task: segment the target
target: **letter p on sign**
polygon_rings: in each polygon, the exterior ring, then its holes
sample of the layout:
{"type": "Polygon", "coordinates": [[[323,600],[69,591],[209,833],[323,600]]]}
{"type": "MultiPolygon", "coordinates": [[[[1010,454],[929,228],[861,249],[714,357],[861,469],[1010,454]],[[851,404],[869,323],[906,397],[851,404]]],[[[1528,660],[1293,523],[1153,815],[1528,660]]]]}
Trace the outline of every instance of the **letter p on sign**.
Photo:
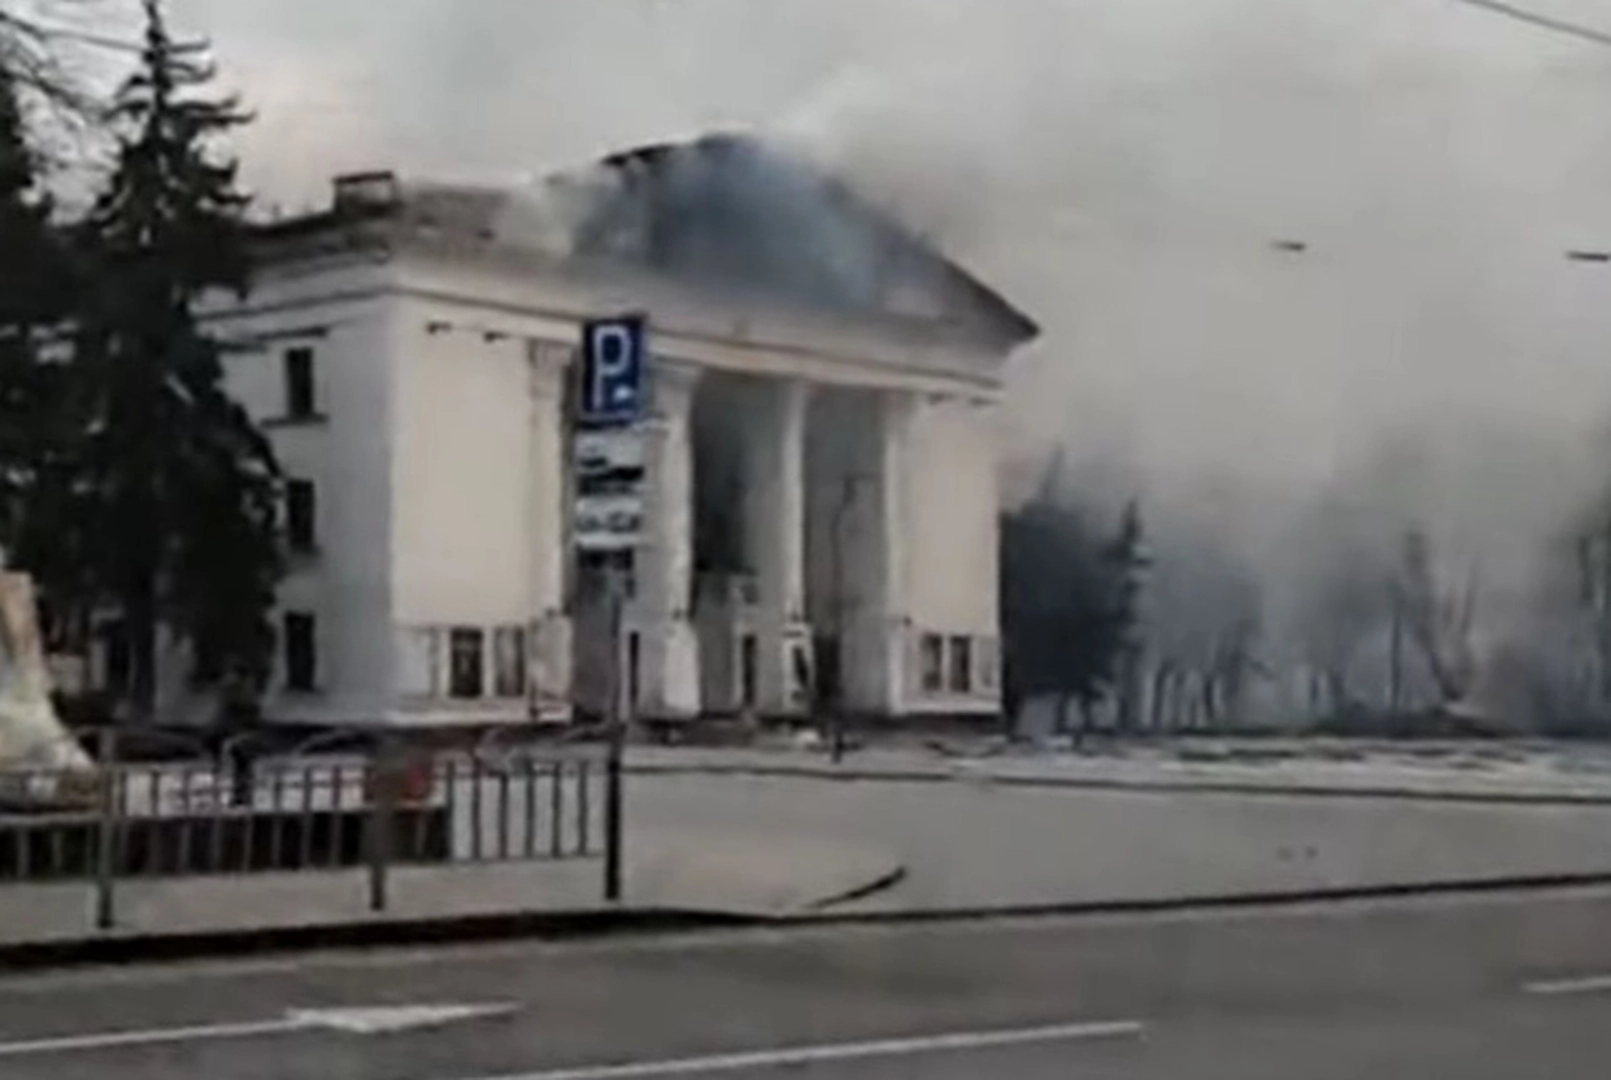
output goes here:
{"type": "Polygon", "coordinates": [[[642,406],[645,350],[645,322],[641,316],[625,316],[586,322],[583,328],[582,420],[596,423],[628,423],[638,418],[642,406]]]}

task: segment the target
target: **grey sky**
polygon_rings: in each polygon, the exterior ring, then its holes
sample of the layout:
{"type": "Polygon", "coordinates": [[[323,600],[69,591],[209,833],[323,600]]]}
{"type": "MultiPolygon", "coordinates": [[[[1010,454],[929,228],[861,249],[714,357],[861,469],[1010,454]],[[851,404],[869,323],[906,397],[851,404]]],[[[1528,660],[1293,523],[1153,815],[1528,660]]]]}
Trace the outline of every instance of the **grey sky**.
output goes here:
{"type": "MultiPolygon", "coordinates": [[[[268,200],[295,205],[337,169],[385,163],[413,171],[510,179],[631,143],[729,125],[783,133],[849,175],[994,280],[1047,326],[1046,342],[1021,361],[1013,380],[1015,431],[1027,444],[1055,438],[1130,459],[1154,486],[1183,485],[1206,469],[1285,487],[1302,486],[1364,453],[1383,427],[1410,420],[1459,429],[1476,419],[1529,432],[1597,423],[1611,413],[1611,270],[1566,263],[1564,248],[1611,244],[1611,51],[1440,0],[388,0],[179,0],[181,24],[213,35],[226,72],[262,116],[247,148],[250,176],[268,200]],[[1272,250],[1275,237],[1308,241],[1301,256],[1272,250]]],[[[1611,28],[1611,2],[1527,0],[1540,10],[1611,28]]]]}

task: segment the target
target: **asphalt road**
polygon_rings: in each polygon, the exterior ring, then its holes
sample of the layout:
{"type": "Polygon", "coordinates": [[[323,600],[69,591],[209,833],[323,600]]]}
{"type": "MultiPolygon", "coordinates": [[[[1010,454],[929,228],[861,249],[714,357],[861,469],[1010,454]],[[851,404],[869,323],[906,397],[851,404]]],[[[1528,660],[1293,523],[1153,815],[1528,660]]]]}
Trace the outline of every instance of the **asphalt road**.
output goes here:
{"type": "Polygon", "coordinates": [[[1605,1077],[1611,1067],[1611,891],[1225,914],[731,932],[696,937],[386,952],[0,977],[0,1074],[10,1080],[117,1077],[129,1080],[283,1080],[621,1080],[667,1076],[890,1078],[1313,1078],[1388,1076],[1427,1078],[1605,1077]],[[343,1011],[365,1006],[489,1006],[485,1015],[343,1011]]]}

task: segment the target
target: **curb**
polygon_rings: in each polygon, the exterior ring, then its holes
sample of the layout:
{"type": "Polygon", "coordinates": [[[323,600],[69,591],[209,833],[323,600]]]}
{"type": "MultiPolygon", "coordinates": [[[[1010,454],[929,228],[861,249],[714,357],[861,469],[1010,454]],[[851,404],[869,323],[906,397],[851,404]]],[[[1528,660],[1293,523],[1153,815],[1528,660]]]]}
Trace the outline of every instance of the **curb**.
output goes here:
{"type": "Polygon", "coordinates": [[[164,934],[129,934],[0,944],[0,973],[135,963],[171,963],[203,959],[303,953],[335,949],[369,949],[419,945],[466,944],[512,940],[561,940],[614,936],[685,933],[755,925],[765,918],[697,910],[616,908],[574,911],[520,912],[323,923],[289,927],[232,929],[164,934]]]}
{"type": "Polygon", "coordinates": [[[1552,892],[1584,887],[1611,886],[1611,871],[1600,871],[1175,897],[842,913],[831,908],[893,887],[907,876],[899,868],[875,882],[801,912],[767,916],[678,909],[606,909],[564,912],[533,912],[323,924],[288,928],[231,930],[165,935],[113,936],[0,945],[0,975],[132,963],[164,963],[343,950],[519,941],[555,941],[614,937],[691,935],[726,930],[759,929],[779,930],[888,925],[965,924],[990,920],[1119,915],[1162,915],[1334,905],[1383,900],[1552,892]]]}
{"type": "Polygon", "coordinates": [[[966,783],[1041,790],[1065,789],[1116,792],[1158,793],[1384,800],[1534,806],[1611,806],[1611,792],[1602,795],[1566,792],[1454,790],[1435,791],[1373,786],[1340,787],[1308,783],[1273,785],[1236,780],[1193,779],[1165,780],[1135,780],[1087,777],[1002,776],[985,773],[970,774],[938,769],[833,769],[810,765],[728,765],[716,763],[665,764],[642,763],[625,766],[628,773],[644,775],[715,775],[798,778],[847,782],[966,783]]]}
{"type": "Polygon", "coordinates": [[[1411,883],[1332,887],[1176,897],[1123,899],[862,912],[834,912],[780,917],[763,921],[765,925],[815,927],[951,923],[963,924],[996,919],[1020,919],[1137,914],[1167,915],[1204,912],[1268,909],[1276,910],[1313,905],[1335,905],[1397,899],[1407,900],[1514,893],[1545,893],[1585,887],[1611,886],[1611,870],[1481,878],[1411,883]]]}

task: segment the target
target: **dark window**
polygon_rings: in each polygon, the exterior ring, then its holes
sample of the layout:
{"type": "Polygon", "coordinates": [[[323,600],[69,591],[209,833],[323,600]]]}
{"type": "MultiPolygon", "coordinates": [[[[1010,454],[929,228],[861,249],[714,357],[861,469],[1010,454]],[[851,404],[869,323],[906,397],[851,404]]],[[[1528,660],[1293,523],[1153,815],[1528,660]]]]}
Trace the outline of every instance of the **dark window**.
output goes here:
{"type": "Polygon", "coordinates": [[[925,633],[920,639],[921,687],[924,692],[937,693],[944,689],[944,640],[939,634],[925,633]]]}
{"type": "Polygon", "coordinates": [[[496,629],[494,638],[495,696],[506,699],[524,697],[527,687],[527,635],[524,627],[510,626],[496,629]]]}
{"type": "Polygon", "coordinates": [[[635,708],[639,702],[640,690],[641,639],[638,631],[631,631],[628,636],[627,678],[626,692],[627,702],[635,708]]]}
{"type": "Polygon", "coordinates": [[[449,697],[462,699],[478,699],[484,695],[484,665],[485,635],[481,628],[453,628],[450,633],[450,648],[449,697]]]}
{"type": "Polygon", "coordinates": [[[299,692],[313,691],[316,687],[317,673],[316,626],[314,615],[301,612],[287,612],[283,618],[285,683],[286,689],[299,692]]]}
{"type": "Polygon", "coordinates": [[[951,636],[950,641],[950,656],[948,689],[954,693],[969,693],[972,689],[972,640],[966,636],[951,636]]]}
{"type": "Polygon", "coordinates": [[[125,623],[121,620],[112,620],[102,624],[100,630],[104,651],[104,689],[119,692],[128,689],[131,674],[132,660],[125,623]]]}
{"type": "Polygon", "coordinates": [[[753,707],[757,700],[758,665],[757,638],[755,634],[746,634],[741,638],[740,659],[741,705],[747,709],[753,707]]]}
{"type": "Polygon", "coordinates": [[[813,637],[813,663],[814,683],[810,691],[813,696],[813,704],[831,707],[837,706],[842,697],[842,660],[840,639],[833,635],[818,635],[813,637]]]}
{"type": "Polygon", "coordinates": [[[288,481],[286,490],[287,534],[288,544],[292,551],[303,553],[314,551],[316,545],[316,495],[314,483],[303,478],[288,481]]]}
{"type": "Polygon", "coordinates": [[[315,415],[317,406],[314,379],[314,349],[306,346],[298,346],[286,350],[283,356],[287,416],[293,418],[307,418],[315,415]]]}

